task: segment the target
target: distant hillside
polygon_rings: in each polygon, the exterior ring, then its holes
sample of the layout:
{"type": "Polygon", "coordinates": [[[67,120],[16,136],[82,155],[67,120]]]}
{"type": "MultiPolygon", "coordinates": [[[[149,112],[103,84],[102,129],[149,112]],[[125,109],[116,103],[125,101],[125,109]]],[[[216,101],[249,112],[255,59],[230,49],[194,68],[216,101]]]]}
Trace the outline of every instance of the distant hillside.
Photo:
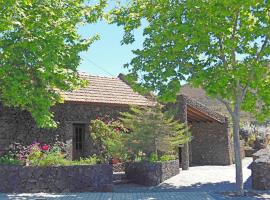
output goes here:
{"type": "MultiPolygon", "coordinates": [[[[229,117],[230,116],[225,105],[218,100],[213,98],[210,98],[203,89],[199,88],[193,88],[188,85],[183,85],[181,89],[180,93],[195,99],[213,110],[229,117]]],[[[242,120],[245,121],[253,121],[249,114],[247,113],[242,113],[242,120]]]]}

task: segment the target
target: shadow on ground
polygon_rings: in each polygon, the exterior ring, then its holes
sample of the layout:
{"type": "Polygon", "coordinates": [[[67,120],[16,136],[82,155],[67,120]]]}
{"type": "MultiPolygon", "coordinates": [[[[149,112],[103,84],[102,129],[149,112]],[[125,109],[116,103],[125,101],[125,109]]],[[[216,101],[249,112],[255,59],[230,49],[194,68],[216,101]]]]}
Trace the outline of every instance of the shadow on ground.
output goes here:
{"type": "MultiPolygon", "coordinates": [[[[163,183],[158,186],[149,187],[133,184],[120,185],[116,185],[114,189],[115,192],[135,192],[133,191],[142,192],[152,192],[154,191],[159,192],[163,191],[170,192],[216,192],[233,191],[235,188],[235,183],[227,181],[223,181],[225,182],[211,183],[198,183],[188,186],[175,186],[167,183],[163,183]]],[[[247,190],[251,190],[251,178],[250,176],[244,184],[244,188],[247,190]]]]}

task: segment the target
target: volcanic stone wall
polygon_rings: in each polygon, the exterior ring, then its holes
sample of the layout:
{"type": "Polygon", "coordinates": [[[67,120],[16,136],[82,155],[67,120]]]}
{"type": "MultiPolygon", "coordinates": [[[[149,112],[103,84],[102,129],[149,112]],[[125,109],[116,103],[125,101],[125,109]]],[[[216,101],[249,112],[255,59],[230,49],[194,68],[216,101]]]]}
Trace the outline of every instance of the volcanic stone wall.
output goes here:
{"type": "Polygon", "coordinates": [[[254,160],[252,164],[251,163],[252,177],[252,185],[253,189],[262,190],[270,190],[270,150],[268,149],[263,149],[253,154],[253,158],[254,160]]]}
{"type": "Polygon", "coordinates": [[[108,115],[115,118],[119,117],[119,112],[128,110],[127,106],[122,106],[103,104],[87,104],[67,103],[63,103],[65,104],[60,104],[51,109],[55,114],[55,120],[60,123],[57,129],[41,129],[37,127],[35,122],[31,116],[27,111],[20,111],[16,109],[4,107],[0,105],[0,155],[4,153],[8,149],[13,142],[20,143],[24,145],[28,145],[35,141],[44,143],[48,144],[52,144],[55,142],[56,136],[59,136],[59,140],[63,141],[67,143],[67,149],[69,157],[72,158],[72,150],[73,128],[73,124],[85,124],[86,128],[85,148],[84,151],[86,156],[95,153],[95,149],[92,148],[92,142],[89,136],[89,125],[90,121],[95,119],[98,117],[108,115]]]}
{"type": "Polygon", "coordinates": [[[232,164],[231,152],[230,145],[230,141],[228,131],[227,123],[222,124],[218,122],[192,122],[190,126],[193,138],[191,142],[192,158],[191,163],[195,165],[228,165],[232,164]]]}
{"type": "Polygon", "coordinates": [[[179,160],[173,160],[175,161],[158,162],[154,163],[144,162],[134,162],[126,163],[125,169],[125,173],[127,177],[127,179],[135,183],[148,186],[154,186],[176,175],[180,173],[179,166],[179,160]]]}
{"type": "Polygon", "coordinates": [[[48,167],[41,167],[19,166],[8,166],[0,165],[0,192],[7,193],[24,193],[47,192],[88,192],[92,191],[107,192],[111,192],[113,188],[112,181],[112,165],[101,164],[103,165],[92,165],[70,166],[48,167]]]}
{"type": "Polygon", "coordinates": [[[190,130],[192,134],[192,140],[189,145],[189,161],[191,165],[228,165],[232,164],[232,150],[230,145],[231,141],[229,133],[228,121],[226,117],[220,114],[213,111],[199,102],[195,100],[184,95],[179,95],[177,99],[175,110],[177,109],[176,118],[183,123],[188,123],[190,130]],[[187,107],[189,106],[198,110],[213,118],[213,121],[190,121],[188,117],[187,107]]]}

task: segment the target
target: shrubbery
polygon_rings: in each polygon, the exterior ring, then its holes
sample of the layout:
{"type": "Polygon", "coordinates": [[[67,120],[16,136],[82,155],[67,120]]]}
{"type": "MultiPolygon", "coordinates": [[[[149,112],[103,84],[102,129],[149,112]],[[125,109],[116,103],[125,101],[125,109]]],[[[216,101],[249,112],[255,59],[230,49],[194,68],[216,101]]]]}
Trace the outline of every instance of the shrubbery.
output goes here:
{"type": "Polygon", "coordinates": [[[66,158],[65,144],[59,141],[57,141],[54,145],[50,146],[51,145],[42,145],[39,143],[35,142],[27,147],[17,144],[16,147],[7,154],[1,157],[0,158],[0,164],[15,165],[38,166],[59,166],[82,165],[89,165],[96,164],[101,161],[97,158],[94,154],[94,156],[88,158],[84,158],[77,161],[73,161],[66,158]]]}

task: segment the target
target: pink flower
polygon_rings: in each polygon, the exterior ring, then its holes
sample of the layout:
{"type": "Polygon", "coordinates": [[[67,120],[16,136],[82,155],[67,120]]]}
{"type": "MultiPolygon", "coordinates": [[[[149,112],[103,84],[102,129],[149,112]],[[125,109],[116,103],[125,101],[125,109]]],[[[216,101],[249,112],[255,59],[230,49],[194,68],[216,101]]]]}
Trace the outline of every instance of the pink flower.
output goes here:
{"type": "Polygon", "coordinates": [[[42,148],[42,150],[47,151],[49,150],[49,145],[43,145],[42,148]]]}

